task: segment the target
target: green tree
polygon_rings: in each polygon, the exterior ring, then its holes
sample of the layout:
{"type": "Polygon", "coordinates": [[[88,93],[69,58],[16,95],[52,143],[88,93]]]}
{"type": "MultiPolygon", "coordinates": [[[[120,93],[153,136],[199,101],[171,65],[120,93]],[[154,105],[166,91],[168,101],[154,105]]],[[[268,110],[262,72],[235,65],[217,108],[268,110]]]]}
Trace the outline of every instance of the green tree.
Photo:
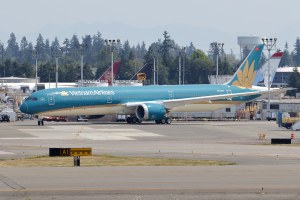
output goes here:
{"type": "Polygon", "coordinates": [[[297,88],[297,90],[289,90],[287,93],[287,95],[291,96],[295,96],[297,91],[298,93],[300,90],[300,73],[299,73],[297,68],[295,67],[293,70],[293,72],[290,77],[289,80],[289,86],[293,88],[297,88]]]}
{"type": "Polygon", "coordinates": [[[294,52],[293,60],[295,65],[296,66],[300,66],[300,38],[298,37],[297,37],[294,47],[295,47],[294,52]]]}
{"type": "Polygon", "coordinates": [[[134,55],[129,43],[128,39],[127,41],[124,42],[123,47],[119,52],[121,61],[117,75],[119,77],[116,77],[117,79],[122,80],[127,80],[131,78],[134,74],[134,66],[131,66],[129,61],[134,59],[134,55]]]}
{"type": "Polygon", "coordinates": [[[196,49],[192,42],[191,42],[189,46],[187,47],[186,48],[186,55],[187,57],[191,57],[191,56],[196,50],[196,49]]]}
{"type": "Polygon", "coordinates": [[[70,50],[69,55],[72,59],[77,60],[79,61],[80,59],[81,50],[84,50],[82,49],[81,49],[81,45],[78,38],[76,34],[75,33],[72,37],[72,39],[70,41],[70,50]]]}
{"type": "Polygon", "coordinates": [[[5,75],[6,77],[13,76],[14,76],[14,68],[13,70],[12,60],[10,59],[6,59],[4,65],[5,71],[5,75]]]}
{"type": "Polygon", "coordinates": [[[46,61],[50,61],[52,56],[50,55],[52,54],[51,49],[50,43],[49,39],[46,39],[45,42],[45,48],[44,49],[45,53],[44,51],[45,55],[45,59],[46,61]]]}
{"type": "Polygon", "coordinates": [[[84,44],[86,48],[85,49],[83,53],[85,62],[86,63],[90,65],[92,64],[93,53],[94,53],[92,49],[92,39],[91,35],[86,35],[86,36],[82,38],[82,44],[84,44]]]}
{"type": "Polygon", "coordinates": [[[91,51],[93,52],[92,56],[91,61],[97,68],[100,67],[102,67],[104,65],[103,58],[103,51],[105,48],[104,40],[103,40],[101,35],[100,32],[97,32],[97,34],[92,36],[92,47],[91,51]]]}
{"type": "Polygon", "coordinates": [[[39,55],[40,59],[44,61],[46,60],[45,45],[43,36],[40,34],[39,34],[37,39],[36,41],[35,52],[39,55]]]}
{"type": "Polygon", "coordinates": [[[6,49],[6,53],[5,53],[8,58],[13,59],[17,59],[19,55],[19,48],[18,44],[16,40],[16,37],[14,33],[11,33],[10,36],[10,38],[7,43],[8,43],[8,45],[6,49]]]}
{"type": "Polygon", "coordinates": [[[280,61],[279,66],[280,67],[287,66],[291,66],[292,63],[290,54],[288,48],[288,44],[286,41],[285,47],[285,51],[284,49],[283,55],[280,61]]]}
{"type": "Polygon", "coordinates": [[[170,66],[172,63],[170,55],[170,51],[172,47],[172,44],[169,33],[166,31],[164,31],[163,35],[164,37],[163,42],[162,42],[160,50],[162,58],[163,65],[168,66],[170,66]]]}
{"type": "Polygon", "coordinates": [[[66,56],[69,56],[70,52],[70,43],[69,39],[65,39],[63,43],[63,51],[66,56]]]}
{"type": "Polygon", "coordinates": [[[204,52],[200,50],[196,50],[191,56],[190,65],[188,69],[187,75],[188,79],[187,82],[189,83],[198,84],[198,83],[202,84],[206,84],[209,82],[208,79],[208,75],[214,74],[213,73],[212,66],[213,66],[212,62],[204,52]]]}
{"type": "Polygon", "coordinates": [[[57,38],[56,36],[53,42],[52,40],[52,42],[50,48],[51,49],[50,54],[51,52],[51,57],[54,58],[57,56],[60,57],[63,55],[63,48],[60,47],[60,44],[58,39],[57,38]]]}

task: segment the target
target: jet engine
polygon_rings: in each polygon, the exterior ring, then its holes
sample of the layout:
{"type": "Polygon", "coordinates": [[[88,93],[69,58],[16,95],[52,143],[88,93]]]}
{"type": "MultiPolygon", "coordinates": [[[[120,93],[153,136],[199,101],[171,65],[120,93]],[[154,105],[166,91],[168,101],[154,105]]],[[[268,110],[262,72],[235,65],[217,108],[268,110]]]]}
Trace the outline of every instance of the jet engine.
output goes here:
{"type": "Polygon", "coordinates": [[[166,113],[166,110],[163,105],[151,103],[144,103],[146,104],[142,104],[136,107],[136,117],[140,120],[160,120],[164,117],[166,113]]]}

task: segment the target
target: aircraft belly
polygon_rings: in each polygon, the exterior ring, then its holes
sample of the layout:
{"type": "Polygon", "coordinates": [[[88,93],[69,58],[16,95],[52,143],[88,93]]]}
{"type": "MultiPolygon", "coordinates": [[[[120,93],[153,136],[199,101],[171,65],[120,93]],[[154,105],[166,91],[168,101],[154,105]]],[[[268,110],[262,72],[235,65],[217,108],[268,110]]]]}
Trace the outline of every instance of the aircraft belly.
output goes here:
{"type": "Polygon", "coordinates": [[[234,105],[235,104],[217,104],[213,103],[215,104],[191,104],[174,108],[173,110],[172,108],[172,112],[205,112],[218,110],[224,108],[230,107],[234,105]]]}
{"type": "Polygon", "coordinates": [[[40,113],[40,115],[51,116],[71,116],[86,115],[90,115],[109,114],[132,114],[134,113],[134,109],[125,107],[126,106],[121,105],[117,106],[116,105],[113,105],[109,106],[100,106],[86,107],[72,108],[56,110],[40,113]]]}

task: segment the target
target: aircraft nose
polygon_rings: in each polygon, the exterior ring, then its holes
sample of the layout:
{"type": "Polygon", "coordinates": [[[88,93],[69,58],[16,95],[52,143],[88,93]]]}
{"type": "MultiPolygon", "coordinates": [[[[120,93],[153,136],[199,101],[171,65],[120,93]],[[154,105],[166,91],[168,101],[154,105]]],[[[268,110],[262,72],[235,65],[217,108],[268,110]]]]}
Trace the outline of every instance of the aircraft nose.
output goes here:
{"type": "Polygon", "coordinates": [[[20,107],[20,111],[24,113],[28,113],[28,106],[25,102],[23,103],[22,103],[20,107]]]}

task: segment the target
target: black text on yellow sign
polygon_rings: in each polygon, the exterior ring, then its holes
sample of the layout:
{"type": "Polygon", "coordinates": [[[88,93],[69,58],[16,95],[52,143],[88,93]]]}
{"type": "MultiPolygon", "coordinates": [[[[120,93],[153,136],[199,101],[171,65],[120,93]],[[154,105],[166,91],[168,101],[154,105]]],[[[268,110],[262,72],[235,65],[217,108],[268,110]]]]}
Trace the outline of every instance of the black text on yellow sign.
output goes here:
{"type": "Polygon", "coordinates": [[[49,156],[91,156],[92,154],[92,149],[90,148],[49,148],[49,156]]]}
{"type": "Polygon", "coordinates": [[[71,148],[70,155],[71,156],[90,156],[92,155],[92,151],[91,148],[71,148]]]}

